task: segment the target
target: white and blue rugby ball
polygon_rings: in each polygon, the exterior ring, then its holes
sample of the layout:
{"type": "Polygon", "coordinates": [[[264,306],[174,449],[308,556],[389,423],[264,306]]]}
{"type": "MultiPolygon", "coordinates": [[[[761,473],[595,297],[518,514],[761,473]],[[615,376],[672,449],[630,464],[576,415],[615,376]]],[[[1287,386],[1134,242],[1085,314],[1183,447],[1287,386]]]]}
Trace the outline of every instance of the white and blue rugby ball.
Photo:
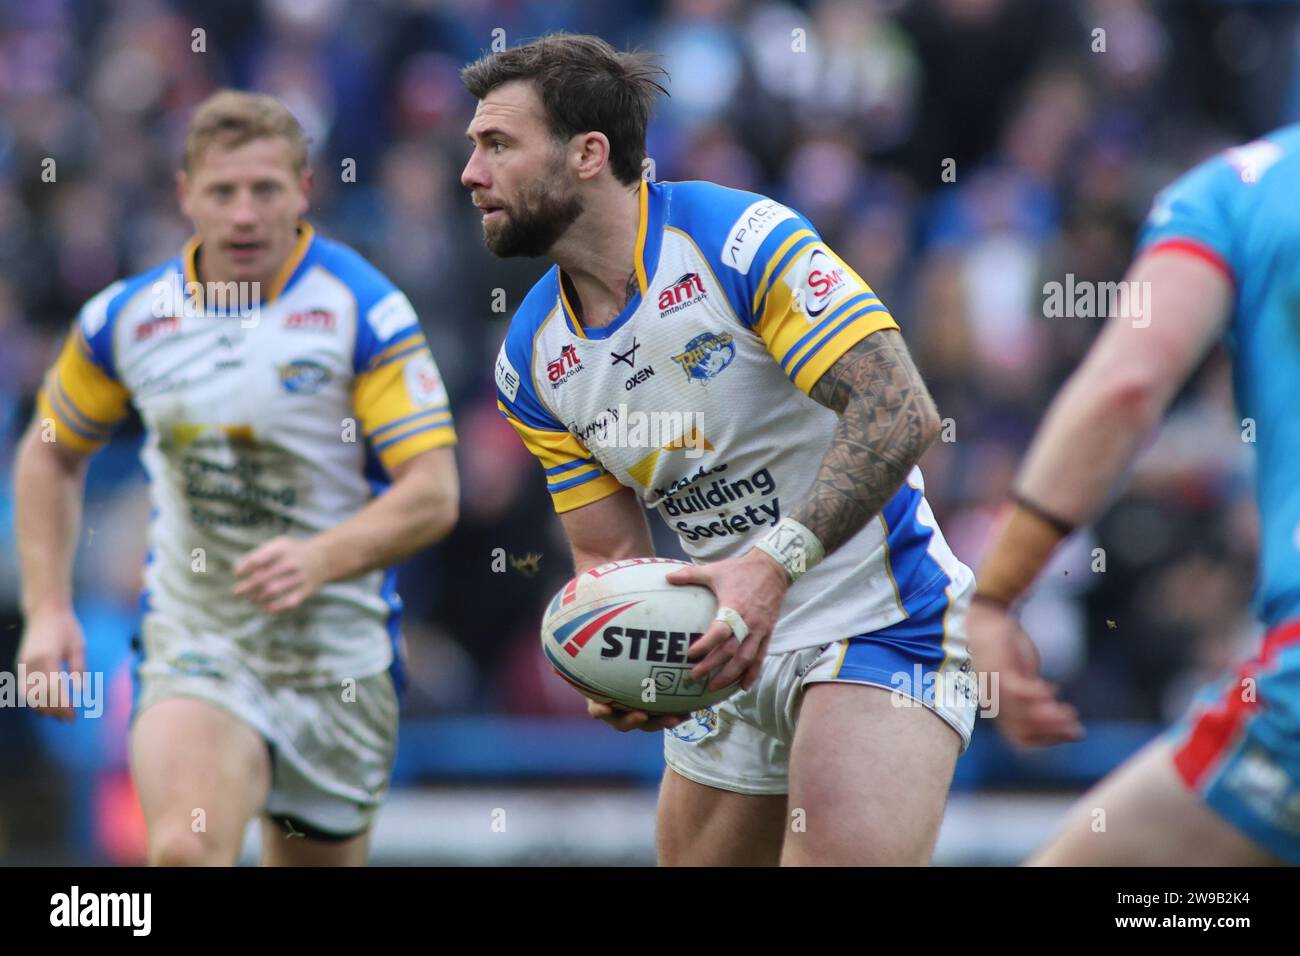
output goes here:
{"type": "Polygon", "coordinates": [[[543,650],[557,673],[589,699],[656,714],[682,714],[709,706],[734,694],[739,684],[708,692],[707,681],[692,681],[690,671],[695,662],[686,658],[690,645],[704,635],[717,613],[716,597],[708,588],[697,585],[676,586],[665,581],[668,574],[690,565],[680,560],[638,557],[597,566],[570,580],[552,599],[542,620],[541,637],[543,650]]]}

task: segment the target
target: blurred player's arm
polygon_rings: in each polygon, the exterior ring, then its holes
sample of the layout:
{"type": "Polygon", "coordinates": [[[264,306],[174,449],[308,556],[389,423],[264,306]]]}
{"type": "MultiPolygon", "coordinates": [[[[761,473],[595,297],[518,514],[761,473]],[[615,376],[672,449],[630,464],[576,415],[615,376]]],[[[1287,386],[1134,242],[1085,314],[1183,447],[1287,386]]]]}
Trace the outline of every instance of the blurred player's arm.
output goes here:
{"type": "Polygon", "coordinates": [[[43,615],[70,615],[72,610],[72,569],[82,512],[82,505],[89,452],[76,450],[61,442],[45,440],[48,435],[38,412],[19,443],[14,471],[16,536],[21,574],[21,603],[24,616],[29,623],[43,615]]]}
{"type": "Polygon", "coordinates": [[[996,707],[999,727],[1011,741],[1024,745],[1044,745],[1080,739],[1085,731],[1074,708],[1056,698],[1056,688],[1039,677],[1037,651],[1009,608],[1024,593],[1046,565],[1055,547],[1073,528],[1094,518],[1176,393],[1223,330],[1231,312],[1232,284],[1221,268],[1200,257],[1178,251],[1157,249],[1138,259],[1125,279],[1150,289],[1150,314],[1141,319],[1112,317],[1082,363],[1052,403],[1017,479],[1015,500],[1001,518],[979,572],[977,594],[966,621],[971,651],[976,670],[997,675],[996,707]]]}
{"type": "Polygon", "coordinates": [[[979,594],[1007,605],[1019,598],[1043,569],[1057,543],[1072,529],[1095,517],[1180,388],[1224,330],[1230,313],[1233,286],[1221,269],[1199,257],[1172,250],[1159,250],[1139,258],[1124,279],[1150,289],[1150,315],[1140,319],[1111,317],[1084,360],[1054,400],[1030,448],[1016,483],[1017,500],[1002,521],[979,575],[979,594]]]}
{"type": "MultiPolygon", "coordinates": [[[[87,341],[79,322],[66,340],[58,360],[47,374],[37,398],[37,410],[17,449],[14,477],[16,531],[24,630],[17,661],[30,673],[40,672],[51,675],[61,671],[78,674],[85,671],[84,636],[73,612],[72,593],[73,564],[81,521],[88,458],[107,441],[114,426],[126,416],[129,399],[126,389],[113,377],[87,341]]],[[[37,710],[66,720],[75,716],[71,708],[41,708],[37,710]]]]}

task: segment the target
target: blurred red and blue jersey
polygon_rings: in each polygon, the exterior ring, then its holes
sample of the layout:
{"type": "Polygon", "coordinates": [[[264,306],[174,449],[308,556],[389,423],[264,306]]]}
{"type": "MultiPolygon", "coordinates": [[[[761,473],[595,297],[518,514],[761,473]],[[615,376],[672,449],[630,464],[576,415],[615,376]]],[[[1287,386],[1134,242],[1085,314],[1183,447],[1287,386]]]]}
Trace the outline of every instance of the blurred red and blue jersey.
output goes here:
{"type": "Polygon", "coordinates": [[[1227,150],[1189,171],[1157,196],[1139,239],[1139,250],[1173,249],[1202,258],[1221,269],[1234,285],[1234,307],[1225,338],[1233,358],[1234,387],[1240,414],[1254,421],[1257,457],[1256,482],[1261,524],[1261,545],[1255,603],[1257,612],[1268,627],[1300,615],[1300,416],[1296,409],[1297,384],[1300,380],[1300,125],[1286,127],[1248,144],[1227,150]]]}

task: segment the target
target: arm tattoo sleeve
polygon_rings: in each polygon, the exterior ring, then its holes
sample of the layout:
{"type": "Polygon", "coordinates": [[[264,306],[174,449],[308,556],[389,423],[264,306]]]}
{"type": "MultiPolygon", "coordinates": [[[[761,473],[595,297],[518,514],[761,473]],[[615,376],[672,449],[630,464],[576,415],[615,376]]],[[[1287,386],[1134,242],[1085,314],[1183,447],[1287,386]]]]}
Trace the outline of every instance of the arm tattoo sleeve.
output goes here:
{"type": "Polygon", "coordinates": [[[913,466],[937,435],[939,415],[899,333],[892,329],[873,332],[840,357],[812,388],[809,397],[840,415],[832,439],[808,496],[797,506],[790,516],[815,533],[828,554],[857,532],[880,511],[901,486],[913,466]]]}

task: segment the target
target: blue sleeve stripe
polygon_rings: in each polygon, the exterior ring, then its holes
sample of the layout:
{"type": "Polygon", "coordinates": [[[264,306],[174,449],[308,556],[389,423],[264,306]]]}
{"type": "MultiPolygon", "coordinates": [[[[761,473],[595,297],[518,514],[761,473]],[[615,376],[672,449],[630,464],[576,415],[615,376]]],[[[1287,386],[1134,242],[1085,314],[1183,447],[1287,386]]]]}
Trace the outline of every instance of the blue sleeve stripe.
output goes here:
{"type": "MultiPolygon", "coordinates": [[[[768,284],[762,291],[762,296],[750,319],[751,328],[757,324],[764,312],[767,299],[773,286],[778,282],[791,261],[810,245],[821,241],[815,234],[804,237],[795,243],[782,258],[776,268],[772,270],[768,284]]],[[[808,228],[800,224],[795,224],[802,228],[808,228]]]]}
{"type": "Polygon", "coordinates": [[[794,367],[787,375],[793,382],[802,368],[813,356],[817,354],[826,343],[834,339],[839,332],[860,317],[875,312],[888,311],[882,303],[861,308],[845,318],[827,334],[820,339],[794,367]]]}
{"type": "Polygon", "coordinates": [[[874,294],[863,292],[854,295],[832,310],[830,314],[822,318],[782,356],[781,361],[782,370],[788,372],[788,366],[804,345],[817,336],[846,311],[860,304],[879,300],[874,294]]]}
{"type": "Polygon", "coordinates": [[[72,431],[87,441],[98,442],[109,436],[106,432],[98,431],[89,431],[78,425],[75,414],[70,414],[68,410],[63,404],[65,400],[57,393],[51,392],[48,396],[54,409],[72,431]]]}
{"type": "Polygon", "coordinates": [[[602,476],[602,469],[596,468],[589,472],[561,482],[552,484],[548,482],[548,491],[552,494],[572,488],[602,476]]]}
{"type": "Polygon", "coordinates": [[[421,340],[377,362],[365,370],[371,372],[387,366],[414,353],[422,350],[427,347],[425,342],[421,340]]]}
{"type": "Polygon", "coordinates": [[[400,443],[415,435],[436,429],[454,427],[448,412],[445,421],[426,425],[413,429],[402,434],[386,440],[373,446],[375,452],[381,451],[396,444],[400,443]]]}
{"type": "Polygon", "coordinates": [[[393,429],[410,422],[432,415],[449,412],[449,406],[445,404],[425,409],[388,423],[374,430],[370,435],[372,439],[376,438],[393,429]]]}
{"type": "Polygon", "coordinates": [[[545,470],[545,474],[549,476],[566,472],[585,465],[596,463],[594,457],[595,456],[584,459],[577,459],[545,470]]]}

